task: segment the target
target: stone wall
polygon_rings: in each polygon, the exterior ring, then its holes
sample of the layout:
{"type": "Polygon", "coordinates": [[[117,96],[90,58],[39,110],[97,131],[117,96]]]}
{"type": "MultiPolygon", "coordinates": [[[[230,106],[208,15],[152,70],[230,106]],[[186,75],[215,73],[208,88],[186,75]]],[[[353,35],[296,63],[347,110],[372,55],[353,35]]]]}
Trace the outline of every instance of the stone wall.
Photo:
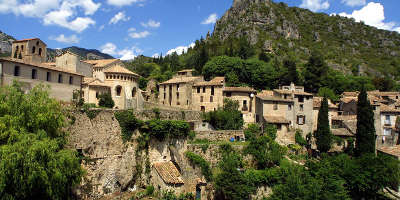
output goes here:
{"type": "MultiPolygon", "coordinates": [[[[160,118],[166,120],[175,120],[196,121],[201,121],[202,119],[202,113],[199,111],[181,110],[161,109],[160,107],[160,118]]],[[[135,111],[135,117],[136,115],[139,119],[146,120],[147,120],[155,118],[155,114],[153,110],[148,108],[147,109],[140,111],[135,111]]],[[[149,102],[145,102],[146,105],[149,102]]],[[[157,108],[159,107],[155,107],[153,108],[157,108]]]]}
{"type": "Polygon", "coordinates": [[[232,138],[236,138],[239,137],[239,138],[244,140],[245,138],[243,130],[221,130],[219,131],[196,131],[196,139],[206,139],[210,141],[228,141],[232,138]]]}

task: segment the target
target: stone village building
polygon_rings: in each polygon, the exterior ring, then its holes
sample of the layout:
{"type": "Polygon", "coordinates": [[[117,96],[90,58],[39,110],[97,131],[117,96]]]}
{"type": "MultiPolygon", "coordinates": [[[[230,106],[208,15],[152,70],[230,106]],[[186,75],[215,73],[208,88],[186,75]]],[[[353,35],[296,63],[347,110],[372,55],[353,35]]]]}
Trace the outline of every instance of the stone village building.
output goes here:
{"type": "Polygon", "coordinates": [[[18,80],[21,84],[24,91],[28,91],[38,84],[44,84],[50,86],[49,95],[52,97],[62,101],[68,102],[72,100],[73,91],[77,90],[81,90],[81,84],[83,79],[83,75],[75,70],[58,66],[54,64],[44,63],[47,59],[46,52],[46,44],[37,38],[29,39],[14,41],[12,48],[12,53],[10,58],[0,58],[0,67],[1,85],[11,85],[14,80],[18,80]]]}
{"type": "Polygon", "coordinates": [[[304,87],[300,86],[295,86],[293,83],[289,86],[282,86],[278,89],[271,91],[265,91],[256,96],[256,122],[260,124],[275,124],[279,132],[277,134],[278,138],[283,140],[290,137],[294,138],[294,130],[298,129],[302,130],[304,138],[309,133],[313,131],[314,118],[313,115],[313,95],[309,93],[304,92],[304,87]],[[292,134],[287,136],[286,134],[292,134]]]}
{"type": "Polygon", "coordinates": [[[0,65],[1,85],[10,85],[15,79],[21,82],[23,90],[28,91],[36,85],[41,84],[50,85],[49,95],[52,97],[62,101],[69,102],[72,100],[74,91],[80,91],[86,103],[91,103],[98,104],[98,96],[103,93],[110,93],[115,103],[115,107],[120,109],[135,108],[139,109],[143,107],[143,99],[140,91],[138,91],[138,80],[139,76],[123,67],[123,63],[119,59],[96,60],[82,60],[80,56],[68,51],[56,57],[54,63],[47,63],[47,53],[46,44],[38,38],[29,39],[14,41],[12,47],[12,53],[10,58],[0,58],[0,65]]]}

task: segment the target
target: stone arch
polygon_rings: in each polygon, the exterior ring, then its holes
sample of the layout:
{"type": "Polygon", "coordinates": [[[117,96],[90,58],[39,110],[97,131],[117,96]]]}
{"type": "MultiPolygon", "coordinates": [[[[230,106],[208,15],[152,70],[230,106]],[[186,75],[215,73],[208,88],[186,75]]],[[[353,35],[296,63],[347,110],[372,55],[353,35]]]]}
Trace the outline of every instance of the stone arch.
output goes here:
{"type": "Polygon", "coordinates": [[[34,45],[32,48],[32,54],[34,54],[36,50],[36,47],[34,45]]]}
{"type": "Polygon", "coordinates": [[[39,48],[38,54],[41,55],[42,55],[42,48],[39,48]]]}

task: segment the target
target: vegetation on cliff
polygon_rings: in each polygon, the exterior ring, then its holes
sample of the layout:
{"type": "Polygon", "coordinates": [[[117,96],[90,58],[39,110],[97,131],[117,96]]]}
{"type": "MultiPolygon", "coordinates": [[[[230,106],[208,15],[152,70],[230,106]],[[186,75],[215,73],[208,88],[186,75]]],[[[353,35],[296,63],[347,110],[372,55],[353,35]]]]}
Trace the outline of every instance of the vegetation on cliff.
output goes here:
{"type": "Polygon", "coordinates": [[[244,123],[243,118],[240,111],[239,110],[239,105],[238,101],[230,100],[232,99],[225,98],[223,108],[219,108],[215,111],[211,111],[203,115],[204,121],[209,122],[215,129],[220,130],[238,130],[242,128],[244,123]]]}
{"type": "Polygon", "coordinates": [[[65,141],[65,133],[61,130],[65,123],[65,118],[60,105],[56,100],[50,98],[45,87],[39,85],[32,89],[28,94],[24,94],[19,83],[14,83],[13,85],[0,88],[0,199],[69,199],[73,196],[72,191],[73,187],[80,183],[83,172],[80,165],[80,160],[77,155],[76,151],[68,150],[63,148],[65,141]]]}

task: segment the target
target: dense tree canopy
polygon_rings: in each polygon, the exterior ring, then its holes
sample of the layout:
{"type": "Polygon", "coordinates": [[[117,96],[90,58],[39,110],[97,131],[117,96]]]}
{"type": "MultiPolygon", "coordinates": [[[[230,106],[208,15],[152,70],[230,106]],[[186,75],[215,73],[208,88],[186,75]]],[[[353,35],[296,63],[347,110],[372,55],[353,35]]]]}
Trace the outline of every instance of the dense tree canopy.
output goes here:
{"type": "Polygon", "coordinates": [[[375,129],[374,116],[373,110],[368,98],[367,93],[364,88],[360,93],[358,97],[357,110],[357,123],[356,140],[356,144],[355,155],[360,156],[364,154],[375,153],[376,139],[375,129]]]}
{"type": "Polygon", "coordinates": [[[65,134],[61,129],[64,124],[65,118],[58,102],[53,99],[49,98],[48,94],[43,86],[38,86],[32,89],[27,95],[23,93],[18,83],[14,83],[12,86],[0,88],[0,195],[1,199],[67,199],[72,198],[72,187],[80,183],[83,174],[76,151],[62,149],[65,142],[65,134]]]}

